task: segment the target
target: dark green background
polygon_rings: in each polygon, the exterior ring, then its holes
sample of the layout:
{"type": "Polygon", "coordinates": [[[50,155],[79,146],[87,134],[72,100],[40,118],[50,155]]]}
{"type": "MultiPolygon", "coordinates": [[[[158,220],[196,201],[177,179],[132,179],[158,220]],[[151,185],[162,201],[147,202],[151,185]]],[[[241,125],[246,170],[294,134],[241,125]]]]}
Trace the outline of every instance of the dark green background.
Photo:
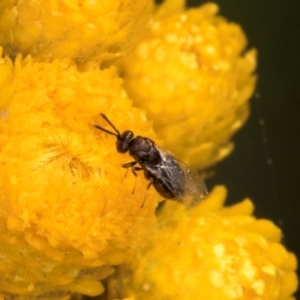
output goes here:
{"type": "MultiPolygon", "coordinates": [[[[235,151],[225,160],[216,167],[217,176],[207,183],[210,188],[215,184],[226,184],[229,189],[228,203],[235,203],[246,197],[250,197],[254,201],[256,209],[254,214],[258,217],[271,219],[283,229],[285,246],[300,257],[300,149],[300,22],[300,1],[268,0],[219,0],[215,1],[220,7],[220,14],[231,21],[241,24],[249,40],[249,47],[255,47],[258,51],[258,83],[255,95],[251,102],[251,115],[246,125],[235,136],[235,151]],[[264,124],[261,124],[260,120],[264,120],[264,124]]],[[[189,6],[197,6],[205,1],[188,1],[189,6]]],[[[299,291],[297,295],[300,300],[299,291]]]]}

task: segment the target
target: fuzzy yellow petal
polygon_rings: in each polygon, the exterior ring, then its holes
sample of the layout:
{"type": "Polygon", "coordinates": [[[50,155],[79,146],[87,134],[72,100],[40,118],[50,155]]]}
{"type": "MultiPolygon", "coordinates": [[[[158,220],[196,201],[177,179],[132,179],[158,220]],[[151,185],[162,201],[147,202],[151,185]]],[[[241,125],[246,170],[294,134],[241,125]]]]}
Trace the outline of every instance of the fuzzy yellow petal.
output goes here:
{"type": "Polygon", "coordinates": [[[209,3],[198,8],[183,10],[183,1],[173,1],[169,0],[159,7],[149,31],[144,34],[144,39],[123,59],[122,66],[126,90],[137,106],[145,108],[149,117],[153,119],[155,129],[164,142],[164,146],[187,163],[201,169],[208,167],[222,159],[232,151],[233,145],[230,140],[233,134],[243,125],[249,114],[248,101],[254,90],[255,79],[253,75],[256,65],[256,51],[252,49],[244,53],[247,43],[245,35],[239,25],[229,22],[217,15],[218,8],[216,4],[209,3]]]}
{"type": "Polygon", "coordinates": [[[116,71],[112,68],[102,71],[95,67],[81,73],[71,60],[38,63],[30,58],[23,59],[19,56],[15,62],[13,79],[15,92],[8,108],[8,115],[0,120],[0,211],[0,255],[1,259],[0,278],[0,291],[12,294],[39,295],[60,291],[64,294],[71,291],[94,295],[101,293],[104,289],[97,281],[109,275],[114,270],[108,266],[121,264],[129,252],[145,243],[155,221],[155,208],[160,198],[152,187],[147,191],[148,182],[140,171],[136,179],[131,173],[125,176],[126,172],[120,165],[133,160],[130,156],[118,153],[115,146],[116,138],[92,127],[96,123],[111,130],[107,123],[100,117],[99,112],[105,113],[120,131],[130,129],[137,133],[155,139],[151,124],[147,120],[143,112],[132,107],[132,103],[122,88],[122,82],[116,75],[116,71]]]}
{"type": "MultiPolygon", "coordinates": [[[[147,247],[140,251],[126,264],[122,266],[117,274],[109,282],[110,299],[123,296],[135,299],[185,300],[192,299],[213,299],[217,300],[234,299],[289,300],[296,289],[298,282],[295,271],[297,264],[295,256],[287,251],[282,244],[274,240],[274,236],[281,235],[280,229],[267,220],[258,220],[251,216],[251,201],[247,200],[230,207],[211,210],[208,204],[206,210],[200,205],[191,210],[180,209],[177,203],[167,202],[158,217],[159,219],[155,233],[151,238],[147,247]]],[[[216,187],[205,202],[217,202],[215,198],[223,202],[226,194],[224,187],[216,187]]]]}
{"type": "Polygon", "coordinates": [[[4,48],[6,52],[13,56],[20,52],[25,55],[30,54],[41,59],[73,58],[82,63],[91,60],[101,61],[119,56],[144,28],[150,17],[152,1],[144,0],[135,1],[131,0],[93,1],[86,0],[82,1],[72,0],[35,1],[31,0],[18,1],[2,0],[0,6],[0,43],[4,48]]]}
{"type": "Polygon", "coordinates": [[[6,113],[4,110],[7,108],[8,104],[12,98],[14,92],[13,79],[13,72],[14,70],[12,62],[9,58],[8,56],[3,57],[3,50],[0,46],[0,118],[4,116],[6,113]]]}

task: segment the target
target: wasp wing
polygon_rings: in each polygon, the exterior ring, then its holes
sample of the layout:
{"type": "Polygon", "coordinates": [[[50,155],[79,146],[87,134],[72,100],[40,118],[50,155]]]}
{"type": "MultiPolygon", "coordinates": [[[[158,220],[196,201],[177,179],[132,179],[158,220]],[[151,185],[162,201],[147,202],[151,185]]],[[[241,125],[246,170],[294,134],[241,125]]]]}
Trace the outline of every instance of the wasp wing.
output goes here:
{"type": "Polygon", "coordinates": [[[156,146],[156,147],[160,154],[161,158],[161,163],[154,165],[146,165],[145,167],[150,174],[161,181],[172,193],[174,196],[174,200],[175,200],[183,204],[187,207],[191,207],[196,205],[203,200],[206,195],[208,194],[206,186],[200,175],[195,171],[191,170],[186,164],[179,160],[171,153],[167,151],[156,146]]]}

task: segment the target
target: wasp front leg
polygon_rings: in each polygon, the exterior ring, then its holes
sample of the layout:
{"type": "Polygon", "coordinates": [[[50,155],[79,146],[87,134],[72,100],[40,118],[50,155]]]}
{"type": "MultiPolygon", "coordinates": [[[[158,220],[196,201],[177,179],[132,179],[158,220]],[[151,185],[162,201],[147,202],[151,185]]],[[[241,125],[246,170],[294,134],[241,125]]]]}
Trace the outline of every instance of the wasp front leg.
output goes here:
{"type": "Polygon", "coordinates": [[[128,171],[128,168],[131,168],[131,170],[134,176],[137,176],[136,171],[140,171],[144,169],[143,168],[135,166],[137,163],[137,161],[135,161],[128,163],[120,165],[122,166],[122,167],[127,169],[128,171]]]}
{"type": "MultiPolygon", "coordinates": [[[[136,178],[137,178],[136,170],[137,171],[143,170],[143,168],[135,166],[137,163],[137,161],[135,161],[121,165],[122,167],[127,169],[125,176],[126,177],[128,169],[129,168],[130,168],[132,172],[135,177],[136,178]]],[[[136,185],[136,181],[135,179],[135,182],[132,193],[133,195],[135,190],[136,185]]]]}

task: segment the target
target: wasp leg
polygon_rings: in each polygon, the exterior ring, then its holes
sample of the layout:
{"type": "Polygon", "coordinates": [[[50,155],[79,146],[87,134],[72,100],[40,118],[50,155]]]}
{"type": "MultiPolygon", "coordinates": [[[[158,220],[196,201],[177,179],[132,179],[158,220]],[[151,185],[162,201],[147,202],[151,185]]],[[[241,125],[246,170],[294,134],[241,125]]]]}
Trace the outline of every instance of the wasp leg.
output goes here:
{"type": "Polygon", "coordinates": [[[121,167],[126,168],[130,168],[137,164],[137,161],[132,161],[134,162],[125,163],[127,164],[122,164],[121,167]]]}
{"type": "Polygon", "coordinates": [[[152,178],[148,179],[150,180],[149,184],[147,186],[147,192],[153,183],[152,178]]]}
{"type": "Polygon", "coordinates": [[[137,163],[137,161],[135,161],[128,163],[120,165],[124,168],[131,168],[131,170],[134,175],[134,176],[138,176],[137,175],[135,171],[139,171],[144,169],[143,168],[135,166],[137,163]]]}
{"type": "Polygon", "coordinates": [[[140,171],[144,169],[143,168],[135,166],[137,163],[137,161],[135,161],[121,165],[122,167],[127,169],[125,176],[126,177],[128,169],[129,168],[130,168],[132,172],[136,179],[135,182],[132,192],[132,194],[134,194],[136,186],[137,178],[137,176],[136,171],[140,171]]]}
{"type": "MultiPolygon", "coordinates": [[[[121,167],[126,168],[126,169],[125,177],[127,177],[129,167],[130,169],[131,167],[131,171],[133,167],[133,166],[137,164],[137,161],[132,161],[134,162],[125,163],[127,164],[122,164],[121,167]]],[[[136,174],[132,171],[134,175],[136,176],[136,174]]]]}
{"type": "Polygon", "coordinates": [[[136,179],[135,182],[134,187],[132,193],[133,194],[134,194],[136,186],[137,178],[137,176],[136,171],[140,171],[144,169],[140,167],[133,166],[132,168],[131,166],[131,170],[136,179]]]}
{"type": "Polygon", "coordinates": [[[140,167],[135,167],[135,166],[131,168],[131,170],[135,177],[136,175],[137,177],[136,171],[140,171],[144,169],[140,167]]]}
{"type": "Polygon", "coordinates": [[[145,203],[148,191],[150,188],[152,184],[153,186],[153,179],[150,177],[149,179],[150,181],[148,185],[147,186],[147,187],[143,203],[142,203],[141,207],[142,209],[145,203]]]}

